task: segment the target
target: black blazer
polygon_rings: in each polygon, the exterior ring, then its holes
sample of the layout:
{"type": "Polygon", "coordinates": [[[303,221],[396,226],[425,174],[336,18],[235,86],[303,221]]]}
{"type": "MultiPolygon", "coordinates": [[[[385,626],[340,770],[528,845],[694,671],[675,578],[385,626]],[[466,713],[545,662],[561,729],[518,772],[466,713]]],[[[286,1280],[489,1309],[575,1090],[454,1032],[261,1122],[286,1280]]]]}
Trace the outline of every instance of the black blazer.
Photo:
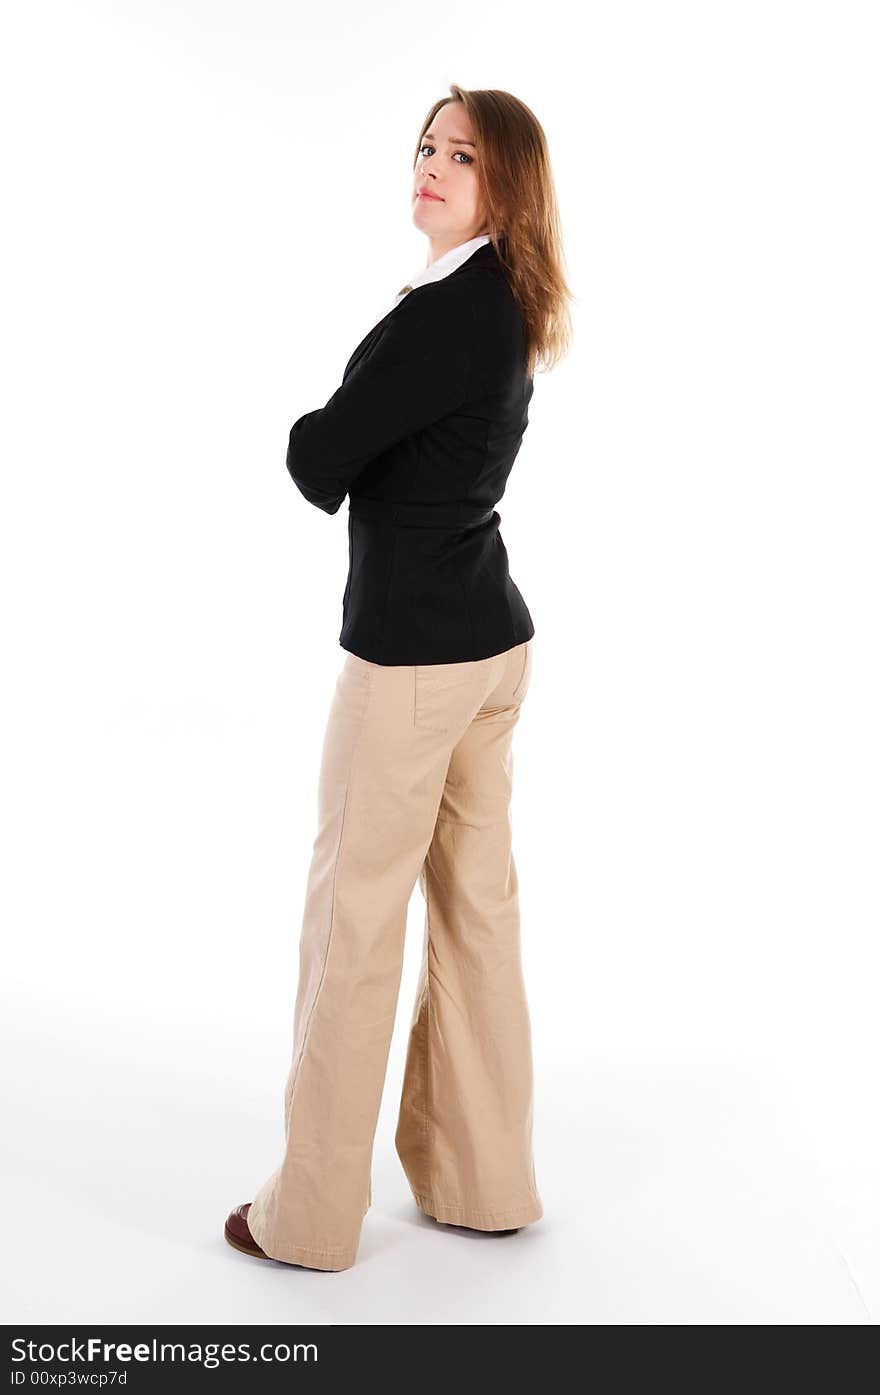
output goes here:
{"type": "Polygon", "coordinates": [[[532,637],[535,629],[527,606],[511,577],[495,504],[500,500],[526,428],[534,380],[525,373],[525,324],[492,242],[482,245],[445,278],[415,287],[367,333],[346,364],[342,384],[323,408],[302,415],[291,428],[286,463],[292,479],[308,501],[332,515],[349,495],[349,572],[342,603],[341,646],[366,660],[385,665],[417,665],[475,660],[498,654],[532,637]]]}

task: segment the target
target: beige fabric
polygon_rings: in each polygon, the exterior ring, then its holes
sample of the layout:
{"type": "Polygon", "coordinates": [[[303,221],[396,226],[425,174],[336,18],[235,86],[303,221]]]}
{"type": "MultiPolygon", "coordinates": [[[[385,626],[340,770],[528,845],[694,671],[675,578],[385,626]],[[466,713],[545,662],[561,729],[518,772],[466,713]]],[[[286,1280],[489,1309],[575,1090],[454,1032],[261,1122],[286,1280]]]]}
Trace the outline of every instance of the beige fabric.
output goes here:
{"type": "Polygon", "coordinates": [[[395,1144],[417,1206],[437,1219],[487,1231],[518,1227],[542,1218],[532,1155],[533,1089],[530,1023],[521,963],[518,879],[511,847],[512,737],[531,678],[534,638],[499,655],[477,661],[421,666],[382,666],[347,653],[337,681],[324,739],[318,798],[318,825],[305,897],[291,1064],[284,1091],[284,1160],[257,1192],[247,1218],[252,1235],[270,1257],[319,1269],[340,1270],[354,1265],[363,1219],[371,1203],[371,1159],[401,980],[407,907],[417,880],[426,902],[424,959],[410,1029],[395,1144]]]}

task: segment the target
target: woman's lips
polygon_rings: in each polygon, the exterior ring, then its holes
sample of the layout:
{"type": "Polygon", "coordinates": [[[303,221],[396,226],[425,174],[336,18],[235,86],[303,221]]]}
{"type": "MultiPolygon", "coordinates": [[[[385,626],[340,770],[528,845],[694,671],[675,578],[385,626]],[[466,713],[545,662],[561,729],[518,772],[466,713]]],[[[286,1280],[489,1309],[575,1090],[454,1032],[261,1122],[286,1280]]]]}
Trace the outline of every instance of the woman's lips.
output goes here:
{"type": "Polygon", "coordinates": [[[438,196],[434,195],[420,189],[418,196],[419,198],[426,201],[444,201],[438,196]]]}

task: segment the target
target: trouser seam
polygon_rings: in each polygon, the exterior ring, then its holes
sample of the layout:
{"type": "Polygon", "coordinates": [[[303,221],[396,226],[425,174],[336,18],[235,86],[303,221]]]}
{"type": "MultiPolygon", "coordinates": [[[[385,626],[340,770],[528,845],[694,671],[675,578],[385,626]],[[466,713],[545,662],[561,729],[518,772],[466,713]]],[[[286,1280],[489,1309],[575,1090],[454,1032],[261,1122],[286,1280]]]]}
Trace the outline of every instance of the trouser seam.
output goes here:
{"type": "Polygon", "coordinates": [[[314,1016],[325,980],[331,951],[336,907],[336,893],[339,865],[349,804],[349,797],[353,779],[356,759],[366,722],[366,716],[373,685],[373,671],[368,669],[368,681],[357,736],[353,746],[347,777],[340,824],[340,829],[334,860],[329,927],[320,976],[304,1031],[299,1055],[295,1064],[289,1093],[290,1103],[289,1109],[292,1113],[296,1086],[308,1043],[314,1016]]]}

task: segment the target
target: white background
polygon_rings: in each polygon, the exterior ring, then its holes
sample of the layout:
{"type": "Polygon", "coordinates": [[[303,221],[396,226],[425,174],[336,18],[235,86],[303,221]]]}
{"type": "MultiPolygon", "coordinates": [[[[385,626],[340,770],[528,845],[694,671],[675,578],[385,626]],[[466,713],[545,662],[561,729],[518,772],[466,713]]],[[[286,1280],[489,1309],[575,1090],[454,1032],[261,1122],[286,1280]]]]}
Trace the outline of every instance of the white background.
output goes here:
{"type": "Polygon", "coordinates": [[[880,1315],[878,1063],[878,356],[877,6],[857,3],[640,3],[407,6],[92,0],[5,7],[0,78],[4,139],[2,809],[6,1111],[3,1304],[7,1322],[868,1323],[880,1315]],[[511,90],[537,113],[550,145],[575,306],[575,348],[554,373],[537,375],[528,431],[499,513],[514,576],[535,618],[535,672],[516,738],[515,842],[536,1064],[535,1160],[545,1219],[506,1240],[438,1226],[417,1213],[392,1143],[420,947],[424,904],[413,892],[402,990],[374,1156],[373,1198],[355,1268],[332,1275],[251,1260],[223,1243],[223,1219],[280,1161],[282,1092],[289,1058],[299,924],[313,835],[320,742],[338,668],[347,504],[333,517],[307,505],[284,470],[289,425],[332,395],[351,350],[427,254],[410,216],[412,153],[423,117],[451,83],[511,90]]]}

